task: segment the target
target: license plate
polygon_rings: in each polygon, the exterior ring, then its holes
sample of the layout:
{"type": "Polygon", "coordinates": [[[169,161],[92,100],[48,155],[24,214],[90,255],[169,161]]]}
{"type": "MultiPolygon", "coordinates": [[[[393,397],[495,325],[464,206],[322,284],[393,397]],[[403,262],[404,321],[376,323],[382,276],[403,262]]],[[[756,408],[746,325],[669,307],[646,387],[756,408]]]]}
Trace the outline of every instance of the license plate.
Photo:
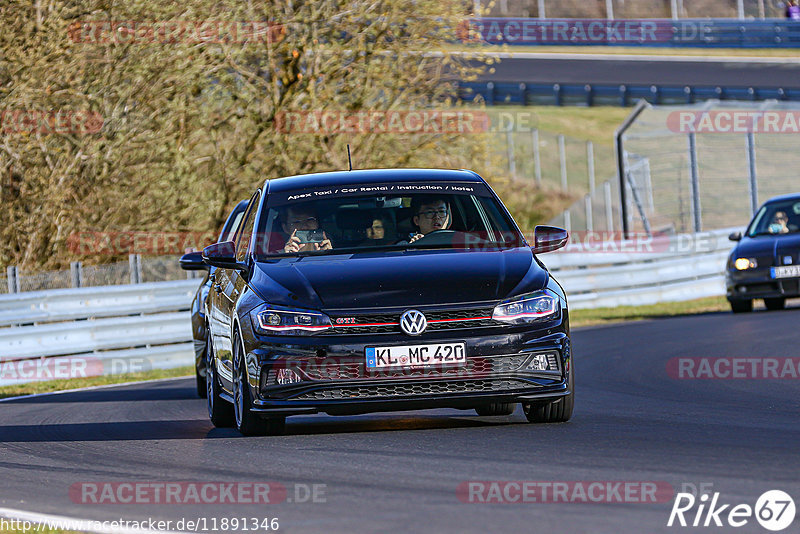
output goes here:
{"type": "Polygon", "coordinates": [[[771,267],[771,277],[774,279],[785,278],[789,278],[800,277],[800,265],[794,265],[790,266],[771,267]]]}
{"type": "Polygon", "coordinates": [[[366,348],[366,367],[370,369],[393,368],[421,368],[435,366],[463,366],[466,362],[465,343],[447,343],[445,344],[434,344],[403,346],[371,347],[366,348]]]}

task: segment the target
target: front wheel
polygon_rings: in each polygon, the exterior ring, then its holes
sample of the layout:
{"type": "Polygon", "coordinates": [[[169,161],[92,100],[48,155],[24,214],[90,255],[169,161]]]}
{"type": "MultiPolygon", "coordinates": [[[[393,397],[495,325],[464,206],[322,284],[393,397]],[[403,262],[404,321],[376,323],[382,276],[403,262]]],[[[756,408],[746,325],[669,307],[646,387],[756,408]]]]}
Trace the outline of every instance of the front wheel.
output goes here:
{"type": "Polygon", "coordinates": [[[573,362],[570,360],[569,382],[570,393],[566,396],[555,400],[528,404],[523,404],[523,411],[528,421],[532,423],[548,423],[567,422],[571,417],[573,412],[575,388],[573,362]]]}
{"type": "Polygon", "coordinates": [[[732,312],[736,314],[741,313],[745,313],[752,312],[753,308],[753,303],[752,299],[728,299],[732,312]]]}
{"type": "Polygon", "coordinates": [[[765,298],[764,302],[767,309],[772,311],[783,310],[785,307],[786,299],[781,297],[777,298],[765,298]]]}
{"type": "Polygon", "coordinates": [[[285,417],[262,417],[252,411],[252,399],[244,355],[244,351],[238,338],[234,338],[235,351],[234,356],[234,406],[235,424],[240,433],[247,436],[281,435],[285,430],[285,417]]]}

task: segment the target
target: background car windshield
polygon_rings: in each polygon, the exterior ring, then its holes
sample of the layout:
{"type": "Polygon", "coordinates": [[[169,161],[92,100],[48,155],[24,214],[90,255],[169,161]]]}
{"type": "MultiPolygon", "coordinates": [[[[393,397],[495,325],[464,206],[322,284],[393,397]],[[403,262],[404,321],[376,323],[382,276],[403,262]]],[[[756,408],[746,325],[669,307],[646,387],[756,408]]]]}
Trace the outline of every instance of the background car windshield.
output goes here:
{"type": "Polygon", "coordinates": [[[778,235],[790,233],[795,233],[800,231],[800,201],[796,200],[777,202],[766,205],[761,208],[751,224],[747,234],[749,236],[762,235],[778,235]]]}
{"type": "Polygon", "coordinates": [[[462,187],[450,184],[417,186],[390,184],[386,186],[357,186],[330,188],[318,191],[299,191],[270,195],[269,208],[261,221],[256,251],[261,255],[287,254],[286,245],[293,233],[302,243],[301,252],[311,252],[327,247],[321,243],[328,239],[331,249],[364,250],[399,246],[413,248],[441,247],[469,249],[518,246],[524,242],[517,227],[482,184],[465,184],[462,191],[453,191],[462,187]],[[404,188],[426,191],[419,193],[391,193],[404,188]],[[376,192],[364,194],[369,189],[382,189],[376,192]]]}

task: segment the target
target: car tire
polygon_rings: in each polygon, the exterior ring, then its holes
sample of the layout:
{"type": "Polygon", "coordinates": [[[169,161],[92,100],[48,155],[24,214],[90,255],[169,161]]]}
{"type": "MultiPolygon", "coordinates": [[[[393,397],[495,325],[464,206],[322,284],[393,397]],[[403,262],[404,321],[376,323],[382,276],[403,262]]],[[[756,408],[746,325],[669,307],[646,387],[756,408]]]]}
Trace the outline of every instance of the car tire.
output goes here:
{"type": "Polygon", "coordinates": [[[531,423],[548,423],[567,422],[571,417],[573,412],[575,388],[574,377],[574,370],[572,361],[570,361],[569,381],[570,393],[566,396],[551,401],[535,403],[523,404],[523,411],[527,419],[531,423]]]}
{"type": "Polygon", "coordinates": [[[234,417],[236,429],[243,435],[248,436],[281,435],[285,430],[285,417],[267,417],[251,412],[252,401],[244,355],[244,351],[238,336],[234,336],[234,417]]]}
{"type": "Polygon", "coordinates": [[[480,416],[504,416],[511,415],[514,411],[516,407],[516,403],[492,403],[492,404],[481,406],[475,408],[476,413],[480,416]]]}
{"type": "Polygon", "coordinates": [[[777,298],[765,298],[764,302],[767,309],[773,311],[781,310],[785,309],[786,299],[781,297],[777,298]]]}
{"type": "Polygon", "coordinates": [[[747,313],[752,312],[753,308],[753,301],[750,299],[728,299],[731,309],[734,314],[743,313],[747,313]]]}
{"type": "Polygon", "coordinates": [[[213,347],[210,336],[207,342],[206,359],[206,374],[207,402],[209,417],[213,425],[218,428],[226,428],[234,425],[234,409],[232,405],[220,397],[221,389],[216,371],[216,366],[213,360],[214,356],[213,347]]]}

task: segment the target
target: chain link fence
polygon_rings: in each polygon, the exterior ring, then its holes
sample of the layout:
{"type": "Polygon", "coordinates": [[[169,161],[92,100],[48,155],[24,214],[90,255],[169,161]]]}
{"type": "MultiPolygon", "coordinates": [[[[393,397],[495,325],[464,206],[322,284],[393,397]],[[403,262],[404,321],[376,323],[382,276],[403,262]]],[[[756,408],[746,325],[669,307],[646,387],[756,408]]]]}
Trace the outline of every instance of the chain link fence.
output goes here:
{"type": "Polygon", "coordinates": [[[599,176],[608,177],[614,170],[614,158],[613,147],[609,145],[599,145],[588,141],[544,130],[532,129],[528,131],[500,132],[491,134],[490,143],[490,161],[486,161],[486,168],[507,175],[520,182],[521,186],[528,184],[547,189],[557,189],[574,196],[581,196],[594,189],[599,176]]]}
{"type": "MultiPolygon", "coordinates": [[[[626,188],[626,212],[629,231],[655,235],[691,233],[746,225],[759,205],[771,197],[800,191],[800,105],[786,102],[769,101],[761,102],[710,101],[701,104],[678,106],[648,106],[622,137],[626,188]]],[[[622,219],[619,180],[616,176],[551,220],[551,224],[565,226],[574,231],[591,230],[622,230],[622,219]]]]}
{"type": "Polygon", "coordinates": [[[6,276],[0,280],[0,294],[78,287],[102,286],[152,282],[181,280],[201,277],[204,273],[196,271],[185,271],[181,269],[177,257],[168,256],[144,258],[135,254],[129,257],[129,261],[112,263],[100,265],[84,266],[77,262],[73,262],[69,270],[47,271],[28,273],[12,265],[6,269],[6,276]]]}

